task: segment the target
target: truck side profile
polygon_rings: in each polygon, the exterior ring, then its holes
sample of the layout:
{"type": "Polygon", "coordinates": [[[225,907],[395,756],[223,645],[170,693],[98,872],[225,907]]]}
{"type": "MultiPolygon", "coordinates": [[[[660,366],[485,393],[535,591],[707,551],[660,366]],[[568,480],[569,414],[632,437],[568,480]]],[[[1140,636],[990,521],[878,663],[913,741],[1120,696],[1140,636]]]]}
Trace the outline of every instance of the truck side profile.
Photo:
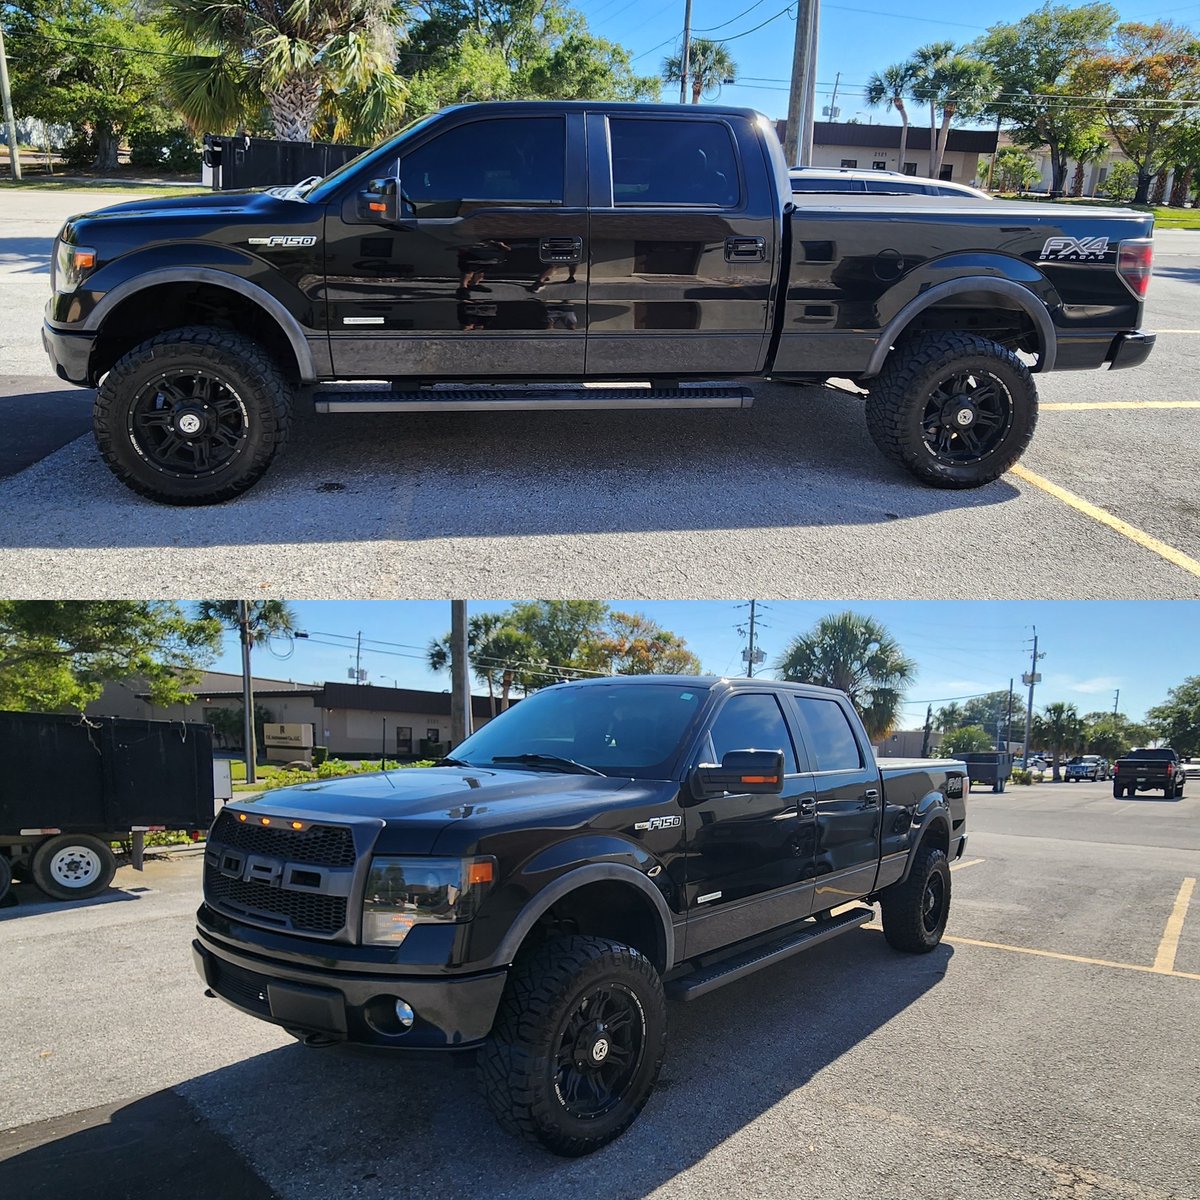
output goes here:
{"type": "Polygon", "coordinates": [[[351,1042],[383,1049],[474,1052],[484,1095],[504,1129],[567,1156],[589,1153],[623,1133],[649,1098],[663,1060],[668,996],[688,1001],[866,923],[881,903],[884,937],[899,950],[923,954],[939,945],[950,909],[950,863],[967,842],[965,768],[953,760],[876,761],[862,725],[845,695],[827,689],[757,680],[644,675],[559,684],[535,693],[479,730],[438,765],[285,789],[225,806],[210,831],[193,951],[208,992],[312,1045],[351,1042]]]}
{"type": "Polygon", "coordinates": [[[322,179],[265,191],[132,202],[71,218],[56,238],[43,338],[59,377],[98,390],[93,427],[107,465],[130,487],[163,503],[200,504],[230,499],[258,481],[287,437],[296,394],[311,392],[317,413],[746,407],[753,396],[737,379],[850,380],[867,390],[867,430],[882,452],[927,484],[961,489],[993,481],[1019,458],[1035,429],[1038,371],[1134,366],[1147,358],[1155,338],[1139,329],[1151,264],[1151,218],[1144,213],[926,196],[829,196],[795,207],[783,153],[770,122],[746,108],[522,101],[466,105],[428,117],[322,179]],[[338,386],[354,380],[379,382],[371,389],[338,386]]]}

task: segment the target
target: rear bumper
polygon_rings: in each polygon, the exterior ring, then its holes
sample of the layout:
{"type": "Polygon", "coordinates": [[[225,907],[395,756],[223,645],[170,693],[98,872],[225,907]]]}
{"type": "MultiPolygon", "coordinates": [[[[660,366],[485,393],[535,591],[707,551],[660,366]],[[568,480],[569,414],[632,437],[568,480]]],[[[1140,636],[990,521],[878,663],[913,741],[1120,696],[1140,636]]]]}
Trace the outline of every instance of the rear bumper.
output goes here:
{"type": "Polygon", "coordinates": [[[1146,361],[1153,349],[1156,341],[1156,334],[1141,331],[1120,334],[1114,341],[1108,359],[1111,369],[1120,369],[1138,366],[1146,361]]]}
{"type": "Polygon", "coordinates": [[[1140,365],[1148,358],[1154,346],[1156,334],[1140,331],[1115,333],[1103,330],[1065,331],[1059,330],[1057,338],[1057,348],[1053,371],[1097,369],[1107,365],[1112,369],[1121,369],[1140,365]]]}
{"type": "Polygon", "coordinates": [[[463,1050],[478,1045],[489,1034],[507,977],[505,970],[470,976],[410,976],[376,973],[353,973],[287,964],[237,950],[198,927],[192,950],[197,971],[210,991],[236,1008],[262,1020],[329,1039],[395,1050],[463,1050]],[[396,1000],[406,1001],[416,1015],[412,1028],[404,1030],[394,1016],[396,1000]]]}
{"type": "Polygon", "coordinates": [[[90,333],[64,332],[44,320],[42,331],[42,341],[56,375],[62,380],[81,386],[93,386],[95,381],[90,377],[90,365],[96,334],[90,333]]]}

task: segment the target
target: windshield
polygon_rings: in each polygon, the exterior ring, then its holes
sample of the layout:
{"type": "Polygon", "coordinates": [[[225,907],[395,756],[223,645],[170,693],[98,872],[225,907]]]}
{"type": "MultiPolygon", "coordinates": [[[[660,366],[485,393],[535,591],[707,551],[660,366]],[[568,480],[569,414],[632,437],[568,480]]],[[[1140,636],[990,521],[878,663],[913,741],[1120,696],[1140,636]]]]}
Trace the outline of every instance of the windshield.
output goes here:
{"type": "Polygon", "coordinates": [[[453,760],[475,766],[500,766],[542,770],[574,769],[553,760],[567,760],[607,775],[641,778],[665,778],[695,723],[708,693],[705,686],[613,683],[570,687],[558,686],[535,693],[489,723],[454,749],[453,760]]]}
{"type": "Polygon", "coordinates": [[[314,184],[311,189],[301,193],[307,199],[318,202],[328,199],[336,188],[353,172],[364,166],[372,158],[378,158],[377,166],[364,174],[372,178],[394,178],[398,176],[399,149],[401,140],[434,119],[436,113],[412,122],[379,146],[368,149],[348,161],[314,184]]]}

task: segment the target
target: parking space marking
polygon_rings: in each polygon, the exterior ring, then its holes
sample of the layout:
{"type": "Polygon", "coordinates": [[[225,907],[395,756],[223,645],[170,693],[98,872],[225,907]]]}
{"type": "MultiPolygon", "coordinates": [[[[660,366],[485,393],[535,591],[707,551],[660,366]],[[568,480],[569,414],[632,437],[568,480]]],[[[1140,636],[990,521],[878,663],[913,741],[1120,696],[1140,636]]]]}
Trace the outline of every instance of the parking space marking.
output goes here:
{"type": "Polygon", "coordinates": [[[1200,562],[1145,532],[1131,525],[1103,509],[1079,497],[1018,463],[1009,469],[1011,474],[1043,491],[1096,522],[1109,528],[1194,576],[1200,579],[1200,562]]]}
{"type": "Polygon", "coordinates": [[[1194,888],[1197,880],[1189,877],[1184,879],[1178,893],[1155,958],[1154,969],[1164,974],[1174,974],[1174,966],[1182,929],[1194,888]]]}
{"type": "Polygon", "coordinates": [[[982,858],[974,858],[976,859],[963,860],[951,864],[950,869],[952,871],[959,870],[982,863],[986,860],[982,858]]]}
{"type": "Polygon", "coordinates": [[[1200,981],[1200,974],[1195,974],[1177,971],[1173,969],[1164,971],[1155,966],[1151,966],[1118,962],[1012,945],[956,936],[945,935],[943,940],[952,943],[1000,950],[1015,953],[1108,968],[1172,976],[1200,981]]]}
{"type": "Polygon", "coordinates": [[[1039,411],[1087,410],[1156,409],[1200,409],[1200,401],[1094,401],[1072,402],[1040,402],[1039,411]]]}

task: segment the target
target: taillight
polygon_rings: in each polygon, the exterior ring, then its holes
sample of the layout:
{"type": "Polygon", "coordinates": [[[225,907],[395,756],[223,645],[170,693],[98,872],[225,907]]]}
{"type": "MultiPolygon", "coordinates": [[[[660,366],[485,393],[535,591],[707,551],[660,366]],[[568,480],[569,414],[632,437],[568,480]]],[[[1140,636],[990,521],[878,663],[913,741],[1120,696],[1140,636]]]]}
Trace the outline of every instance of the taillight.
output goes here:
{"type": "Polygon", "coordinates": [[[1119,763],[1114,763],[1112,767],[1112,771],[1113,775],[1117,774],[1119,770],[1119,763]]]}
{"type": "Polygon", "coordinates": [[[1170,778],[1173,776],[1175,769],[1175,763],[1168,762],[1167,770],[1168,778],[1170,778]]]}
{"type": "Polygon", "coordinates": [[[1153,248],[1151,239],[1137,239],[1120,242],[1118,251],[1117,266],[1118,274],[1134,294],[1140,299],[1145,299],[1151,275],[1153,258],[1153,248]]]}

